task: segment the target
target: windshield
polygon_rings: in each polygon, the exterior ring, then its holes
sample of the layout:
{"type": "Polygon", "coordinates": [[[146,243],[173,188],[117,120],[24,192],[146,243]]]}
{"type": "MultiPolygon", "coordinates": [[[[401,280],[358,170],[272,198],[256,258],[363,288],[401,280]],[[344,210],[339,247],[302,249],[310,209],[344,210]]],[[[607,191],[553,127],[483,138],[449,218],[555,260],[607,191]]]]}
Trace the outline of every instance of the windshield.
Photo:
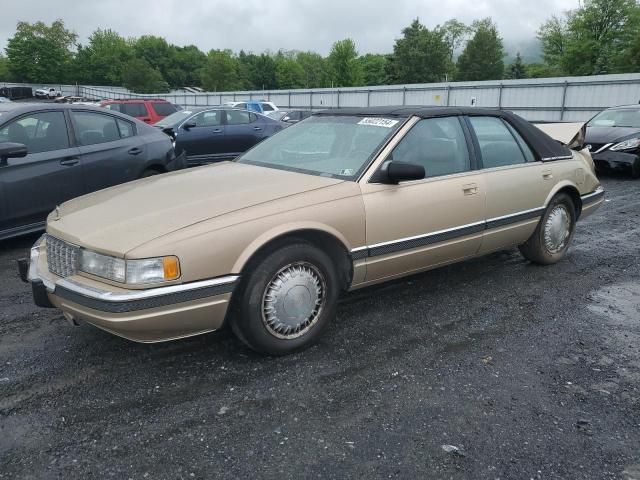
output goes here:
{"type": "Polygon", "coordinates": [[[314,117],[285,129],[261,143],[238,158],[238,162],[330,177],[354,179],[365,169],[369,162],[385,142],[397,131],[404,119],[373,117],[339,116],[323,116],[314,117]]]}
{"type": "Polygon", "coordinates": [[[156,126],[165,127],[171,126],[180,123],[185,120],[190,116],[191,116],[193,112],[188,110],[180,110],[162,119],[155,124],[156,126]]]}
{"type": "Polygon", "coordinates": [[[629,127],[640,128],[640,109],[620,109],[616,110],[606,110],[595,116],[588,124],[589,127],[629,127]]]}

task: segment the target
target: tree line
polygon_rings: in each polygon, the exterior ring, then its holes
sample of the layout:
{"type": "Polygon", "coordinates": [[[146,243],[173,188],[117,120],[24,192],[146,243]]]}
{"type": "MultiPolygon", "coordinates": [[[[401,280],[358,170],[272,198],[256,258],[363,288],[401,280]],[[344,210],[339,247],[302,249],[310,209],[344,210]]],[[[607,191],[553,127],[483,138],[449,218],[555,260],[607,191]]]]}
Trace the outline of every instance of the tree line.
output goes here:
{"type": "Polygon", "coordinates": [[[187,86],[197,86],[209,91],[281,89],[339,87],[460,81],[489,80],[632,72],[640,70],[640,6],[637,0],[585,0],[583,5],[560,16],[553,16],[540,27],[537,34],[542,53],[542,61],[526,64],[519,53],[512,62],[507,62],[503,41],[497,26],[490,17],[468,25],[454,19],[430,29],[416,19],[402,31],[390,54],[359,54],[352,38],[334,42],[328,57],[309,51],[283,50],[259,53],[214,49],[206,53],[194,45],[178,46],[169,43],[162,37],[148,35],[137,38],[125,38],[111,29],[99,29],[92,33],[86,44],[79,44],[77,35],[58,20],[49,25],[42,22],[18,22],[15,34],[8,40],[4,56],[0,55],[0,82],[71,83],[123,86],[140,93],[156,93],[187,86]]]}

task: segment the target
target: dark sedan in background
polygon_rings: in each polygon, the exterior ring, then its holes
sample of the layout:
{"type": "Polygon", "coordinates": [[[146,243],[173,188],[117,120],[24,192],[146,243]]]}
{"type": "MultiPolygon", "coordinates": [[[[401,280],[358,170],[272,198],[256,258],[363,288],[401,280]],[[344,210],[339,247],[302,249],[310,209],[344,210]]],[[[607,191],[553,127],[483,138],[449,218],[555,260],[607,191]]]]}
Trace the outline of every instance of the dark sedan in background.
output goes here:
{"type": "Polygon", "coordinates": [[[629,173],[635,178],[640,178],[640,105],[631,105],[611,108],[603,111],[588,122],[585,140],[587,146],[590,150],[597,170],[601,172],[612,171],[618,171],[629,173]]]}
{"type": "Polygon", "coordinates": [[[70,199],[111,186],[163,172],[176,170],[184,166],[184,158],[177,158],[170,139],[155,128],[119,113],[96,107],[59,104],[0,103],[0,239],[7,238],[44,229],[46,216],[60,204],[70,199]]]}
{"type": "Polygon", "coordinates": [[[156,123],[156,127],[160,128],[173,139],[176,152],[179,156],[184,152],[189,166],[200,165],[235,158],[264,139],[283,129],[283,124],[277,121],[256,113],[238,109],[221,107],[199,107],[177,112],[156,123]]]}

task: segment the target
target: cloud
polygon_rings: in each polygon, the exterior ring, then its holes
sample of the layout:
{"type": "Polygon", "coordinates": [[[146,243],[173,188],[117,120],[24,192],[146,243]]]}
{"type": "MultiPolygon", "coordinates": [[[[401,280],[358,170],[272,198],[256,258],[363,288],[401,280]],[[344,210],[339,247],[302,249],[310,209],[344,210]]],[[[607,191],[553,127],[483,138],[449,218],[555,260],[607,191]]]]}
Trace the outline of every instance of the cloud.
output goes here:
{"type": "Polygon", "coordinates": [[[150,34],[165,37],[168,41],[179,45],[194,44],[204,51],[215,48],[261,52],[265,50],[312,50],[327,55],[334,41],[349,37],[354,39],[360,53],[384,53],[392,51],[393,41],[401,35],[401,30],[417,17],[430,28],[456,17],[467,24],[478,18],[492,17],[497,23],[504,39],[510,44],[533,40],[538,26],[550,16],[577,6],[577,0],[540,0],[533,2],[526,0],[404,0],[383,1],[357,0],[234,0],[105,0],[94,1],[58,0],[53,2],[42,0],[7,1],[0,17],[0,48],[4,47],[8,38],[14,34],[16,22],[20,20],[31,22],[41,20],[49,23],[58,18],[63,19],[67,27],[78,34],[82,44],[96,28],[111,28],[127,38],[150,34]]]}

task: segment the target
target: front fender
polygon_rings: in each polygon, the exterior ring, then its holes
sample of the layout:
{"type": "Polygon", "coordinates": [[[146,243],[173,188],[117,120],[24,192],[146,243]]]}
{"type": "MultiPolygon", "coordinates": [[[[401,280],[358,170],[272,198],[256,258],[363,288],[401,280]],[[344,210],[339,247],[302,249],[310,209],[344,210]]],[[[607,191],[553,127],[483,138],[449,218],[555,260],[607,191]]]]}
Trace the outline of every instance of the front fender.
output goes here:
{"type": "Polygon", "coordinates": [[[298,222],[292,222],[280,225],[270,229],[259,236],[250,243],[243,251],[237,259],[233,267],[232,272],[241,272],[244,267],[251,257],[260,249],[269,243],[281,237],[303,231],[307,232],[312,231],[321,232],[333,236],[343,245],[348,253],[354,248],[340,231],[330,226],[319,222],[303,221],[298,222]]]}

